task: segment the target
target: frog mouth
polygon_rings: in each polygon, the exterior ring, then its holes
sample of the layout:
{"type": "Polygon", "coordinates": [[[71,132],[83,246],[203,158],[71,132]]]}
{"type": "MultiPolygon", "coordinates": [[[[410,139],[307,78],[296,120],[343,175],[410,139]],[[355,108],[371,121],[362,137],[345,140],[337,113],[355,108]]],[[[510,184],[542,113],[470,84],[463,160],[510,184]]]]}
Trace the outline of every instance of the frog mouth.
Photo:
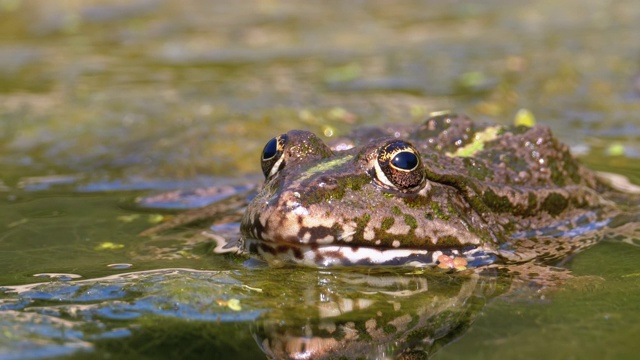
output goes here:
{"type": "Polygon", "coordinates": [[[288,265],[299,265],[313,267],[338,267],[359,265],[366,266],[405,266],[420,267],[439,266],[443,263],[443,259],[464,259],[464,268],[472,268],[490,264],[496,261],[496,255],[481,248],[469,246],[468,247],[437,249],[383,248],[341,245],[323,245],[289,244],[275,243],[252,239],[244,239],[243,247],[248,253],[256,255],[274,267],[280,267],[288,265]]]}

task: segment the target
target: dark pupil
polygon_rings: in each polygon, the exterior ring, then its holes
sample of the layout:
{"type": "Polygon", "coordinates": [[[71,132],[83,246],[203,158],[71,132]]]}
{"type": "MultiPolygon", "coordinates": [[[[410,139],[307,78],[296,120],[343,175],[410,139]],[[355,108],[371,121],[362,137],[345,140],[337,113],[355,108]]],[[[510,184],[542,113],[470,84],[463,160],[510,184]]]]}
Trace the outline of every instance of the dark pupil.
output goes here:
{"type": "Polygon", "coordinates": [[[395,157],[391,160],[391,164],[400,169],[406,170],[410,170],[415,168],[418,164],[418,158],[414,153],[406,151],[402,151],[394,156],[395,157]]]}
{"type": "Polygon", "coordinates": [[[266,144],[263,151],[262,158],[263,160],[267,160],[272,158],[276,155],[277,151],[277,139],[273,138],[266,144]]]}

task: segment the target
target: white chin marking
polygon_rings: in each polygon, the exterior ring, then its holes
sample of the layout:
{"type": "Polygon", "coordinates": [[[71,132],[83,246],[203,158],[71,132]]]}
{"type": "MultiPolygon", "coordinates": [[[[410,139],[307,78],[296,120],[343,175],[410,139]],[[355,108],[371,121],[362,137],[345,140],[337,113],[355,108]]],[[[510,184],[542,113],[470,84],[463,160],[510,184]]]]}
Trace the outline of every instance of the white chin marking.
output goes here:
{"type": "Polygon", "coordinates": [[[361,265],[366,266],[377,265],[422,267],[438,265],[437,258],[442,255],[466,257],[470,265],[475,267],[492,263],[495,259],[495,255],[479,249],[468,248],[464,249],[448,249],[432,250],[410,249],[382,249],[363,247],[339,246],[332,245],[311,247],[306,245],[275,244],[258,240],[246,239],[244,245],[245,250],[260,257],[272,266],[279,267],[291,264],[314,267],[328,267],[361,265]]]}

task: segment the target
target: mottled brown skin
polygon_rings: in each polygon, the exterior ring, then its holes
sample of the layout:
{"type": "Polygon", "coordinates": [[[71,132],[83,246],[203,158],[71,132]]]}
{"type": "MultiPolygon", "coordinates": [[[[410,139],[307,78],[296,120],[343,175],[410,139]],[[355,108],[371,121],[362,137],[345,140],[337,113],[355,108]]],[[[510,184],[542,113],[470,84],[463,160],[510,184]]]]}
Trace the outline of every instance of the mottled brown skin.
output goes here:
{"type": "MultiPolygon", "coordinates": [[[[249,205],[241,223],[242,235],[246,242],[247,250],[275,257],[287,252],[294,253],[292,257],[301,258],[299,245],[319,249],[329,245],[358,250],[362,248],[443,250],[458,249],[482,249],[483,253],[495,254],[506,261],[523,261],[537,258],[547,260],[558,258],[593,243],[597,237],[583,235],[604,228],[617,209],[601,196],[606,189],[592,173],[573,158],[567,146],[557,141],[546,126],[492,127],[475,124],[466,117],[447,114],[433,117],[418,126],[393,126],[360,130],[348,139],[340,139],[330,148],[314,135],[304,131],[289,131],[279,168],[267,177],[263,188],[249,205]],[[378,182],[375,166],[379,149],[394,139],[404,139],[420,153],[421,169],[426,180],[420,187],[406,191],[378,182]],[[461,155],[457,151],[473,144],[477,134],[495,130],[496,135],[481,144],[483,148],[461,155]],[[352,148],[340,151],[346,144],[352,148]]],[[[322,265],[323,257],[318,251],[316,262],[322,265]]]]}

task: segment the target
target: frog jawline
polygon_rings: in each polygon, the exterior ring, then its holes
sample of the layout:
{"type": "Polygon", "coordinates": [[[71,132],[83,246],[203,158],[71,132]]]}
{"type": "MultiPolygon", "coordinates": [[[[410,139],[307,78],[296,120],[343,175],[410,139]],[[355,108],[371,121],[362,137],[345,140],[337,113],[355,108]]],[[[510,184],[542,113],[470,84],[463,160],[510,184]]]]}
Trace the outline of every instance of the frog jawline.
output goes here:
{"type": "Polygon", "coordinates": [[[360,265],[365,266],[400,266],[423,267],[435,266],[439,264],[438,259],[442,254],[451,257],[464,257],[467,261],[467,267],[471,268],[490,264],[496,261],[496,255],[481,248],[472,247],[441,249],[436,250],[399,248],[399,249],[342,246],[334,245],[312,246],[307,245],[277,244],[251,239],[244,239],[244,249],[252,254],[257,255],[271,266],[278,267],[290,264],[314,267],[335,267],[360,265]]]}

